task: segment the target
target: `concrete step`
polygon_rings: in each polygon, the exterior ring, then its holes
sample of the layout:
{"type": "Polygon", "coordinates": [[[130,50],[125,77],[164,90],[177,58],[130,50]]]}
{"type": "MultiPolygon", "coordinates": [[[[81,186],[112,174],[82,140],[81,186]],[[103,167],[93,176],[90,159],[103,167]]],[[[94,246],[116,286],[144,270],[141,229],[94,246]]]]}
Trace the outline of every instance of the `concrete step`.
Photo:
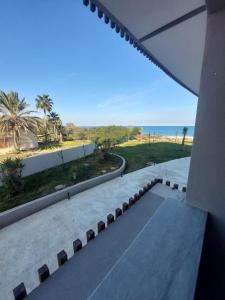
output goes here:
{"type": "Polygon", "coordinates": [[[157,195],[165,199],[170,199],[168,198],[176,199],[181,201],[185,201],[186,195],[186,193],[179,190],[173,189],[171,187],[167,186],[164,184],[157,184],[151,189],[151,193],[155,195],[157,195]]]}

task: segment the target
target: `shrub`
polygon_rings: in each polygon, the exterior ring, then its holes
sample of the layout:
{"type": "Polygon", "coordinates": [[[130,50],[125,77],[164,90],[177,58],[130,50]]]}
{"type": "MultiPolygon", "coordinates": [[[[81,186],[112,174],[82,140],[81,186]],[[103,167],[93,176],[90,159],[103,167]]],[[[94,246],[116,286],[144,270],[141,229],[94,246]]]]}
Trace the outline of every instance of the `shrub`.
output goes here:
{"type": "Polygon", "coordinates": [[[111,155],[107,152],[103,154],[104,160],[109,161],[111,159],[111,155]]]}
{"type": "Polygon", "coordinates": [[[77,179],[81,180],[85,180],[85,179],[89,178],[89,168],[90,167],[86,166],[80,164],[77,168],[76,171],[77,179]]]}
{"type": "Polygon", "coordinates": [[[10,195],[14,195],[20,192],[21,191],[23,186],[22,181],[22,171],[24,167],[24,164],[23,164],[21,159],[17,158],[16,159],[8,158],[1,163],[1,179],[4,187],[9,194],[10,195]]]}

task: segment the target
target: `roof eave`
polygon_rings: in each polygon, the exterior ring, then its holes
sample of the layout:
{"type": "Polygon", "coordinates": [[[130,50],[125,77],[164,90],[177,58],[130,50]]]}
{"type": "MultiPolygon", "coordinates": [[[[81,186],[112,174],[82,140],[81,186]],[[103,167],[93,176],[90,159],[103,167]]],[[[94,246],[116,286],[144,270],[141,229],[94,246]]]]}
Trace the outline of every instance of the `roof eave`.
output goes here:
{"type": "Polygon", "coordinates": [[[89,7],[92,12],[97,12],[97,16],[104,19],[106,24],[110,24],[111,28],[115,30],[116,34],[117,33],[128,42],[142,54],[159,68],[170,77],[183,87],[196,96],[198,96],[198,94],[190,88],[183,82],[178,78],[164,65],[144,46],[141,43],[129,30],[129,29],[120,22],[108,9],[97,0],[83,0],[84,5],[89,7]]]}

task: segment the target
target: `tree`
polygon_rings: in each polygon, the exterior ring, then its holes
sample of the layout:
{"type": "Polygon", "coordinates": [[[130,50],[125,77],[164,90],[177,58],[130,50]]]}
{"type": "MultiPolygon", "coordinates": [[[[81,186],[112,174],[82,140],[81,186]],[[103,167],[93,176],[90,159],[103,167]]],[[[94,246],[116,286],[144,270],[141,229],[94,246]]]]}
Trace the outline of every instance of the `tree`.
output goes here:
{"type": "Polygon", "coordinates": [[[131,133],[130,134],[131,138],[135,138],[136,136],[141,134],[141,128],[139,127],[135,127],[131,128],[131,133]]]}
{"type": "Polygon", "coordinates": [[[188,131],[188,127],[183,127],[182,134],[183,132],[182,145],[186,144],[185,143],[185,139],[188,131]]]}
{"type": "Polygon", "coordinates": [[[87,140],[88,136],[88,129],[86,128],[77,127],[75,124],[71,123],[67,123],[64,128],[64,133],[67,139],[70,140],[87,140]]]}
{"type": "Polygon", "coordinates": [[[62,124],[61,120],[59,116],[56,112],[50,112],[48,116],[48,118],[53,127],[53,134],[56,141],[58,139],[59,131],[60,128],[62,124]]]}
{"type": "Polygon", "coordinates": [[[25,98],[21,99],[20,100],[17,92],[13,92],[6,93],[0,90],[0,132],[5,135],[10,135],[13,139],[14,147],[17,151],[19,143],[22,130],[23,131],[29,131],[34,132],[39,125],[40,118],[31,115],[34,111],[25,110],[29,105],[25,102],[25,98]]]}
{"type": "Polygon", "coordinates": [[[94,127],[89,129],[89,137],[94,143],[98,138],[98,140],[101,144],[106,140],[110,140],[111,144],[111,146],[127,141],[128,137],[129,138],[131,131],[131,129],[127,127],[121,126],[105,126],[103,127],[94,127]]]}
{"type": "Polygon", "coordinates": [[[44,113],[44,117],[45,131],[45,141],[47,144],[47,112],[51,113],[50,112],[52,111],[53,103],[52,99],[48,96],[50,95],[43,94],[45,95],[38,95],[36,99],[35,98],[36,104],[36,108],[38,109],[42,109],[44,113]]]}
{"type": "Polygon", "coordinates": [[[66,139],[71,140],[75,139],[75,135],[77,130],[77,126],[76,128],[75,124],[71,123],[66,123],[66,125],[64,127],[64,133],[66,137],[66,139]]]}

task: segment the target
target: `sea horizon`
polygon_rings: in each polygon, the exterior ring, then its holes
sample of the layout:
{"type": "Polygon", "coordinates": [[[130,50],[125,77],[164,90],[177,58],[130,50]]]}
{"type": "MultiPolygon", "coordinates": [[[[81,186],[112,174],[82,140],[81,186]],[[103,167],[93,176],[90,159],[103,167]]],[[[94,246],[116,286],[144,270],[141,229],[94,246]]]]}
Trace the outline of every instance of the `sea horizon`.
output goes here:
{"type": "MultiPolygon", "coordinates": [[[[187,136],[193,137],[194,135],[194,130],[195,126],[191,125],[168,125],[170,126],[162,125],[156,125],[158,126],[150,125],[149,126],[147,125],[142,126],[136,125],[131,126],[129,125],[122,125],[121,126],[130,127],[136,127],[141,128],[141,134],[146,135],[150,134],[151,135],[170,136],[183,136],[183,134],[182,132],[184,127],[188,127],[187,136]]],[[[94,126],[79,126],[83,128],[88,128],[101,127],[112,126],[110,125],[98,125],[94,126]]],[[[115,125],[115,126],[119,126],[121,125],[115,125]]]]}
{"type": "Polygon", "coordinates": [[[186,127],[188,128],[187,135],[188,136],[193,137],[194,135],[194,130],[195,126],[181,125],[183,126],[162,126],[158,125],[160,126],[136,126],[139,127],[142,129],[142,134],[160,135],[163,136],[183,136],[183,128],[186,127]]]}

